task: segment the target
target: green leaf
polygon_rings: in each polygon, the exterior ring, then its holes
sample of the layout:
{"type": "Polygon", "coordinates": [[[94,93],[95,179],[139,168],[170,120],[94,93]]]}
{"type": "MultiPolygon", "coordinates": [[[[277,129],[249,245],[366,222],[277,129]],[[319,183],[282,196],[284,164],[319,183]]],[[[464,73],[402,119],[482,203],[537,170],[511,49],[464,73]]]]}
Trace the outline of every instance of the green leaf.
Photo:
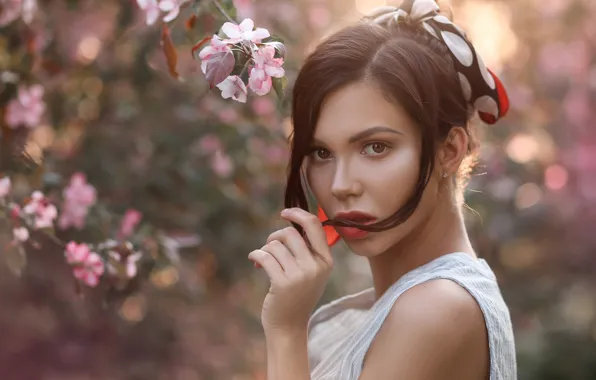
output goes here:
{"type": "Polygon", "coordinates": [[[285,90],[287,83],[287,78],[285,75],[284,77],[278,78],[272,78],[272,81],[273,87],[279,99],[283,101],[285,97],[285,90]]]}

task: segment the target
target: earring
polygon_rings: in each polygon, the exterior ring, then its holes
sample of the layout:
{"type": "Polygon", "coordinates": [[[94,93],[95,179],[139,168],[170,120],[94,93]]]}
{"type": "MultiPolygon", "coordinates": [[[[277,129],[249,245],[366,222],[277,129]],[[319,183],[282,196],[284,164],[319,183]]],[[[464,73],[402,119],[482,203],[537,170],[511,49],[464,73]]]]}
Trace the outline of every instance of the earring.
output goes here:
{"type": "Polygon", "coordinates": [[[447,178],[448,176],[448,174],[447,173],[443,173],[442,176],[442,178],[447,178]]]}

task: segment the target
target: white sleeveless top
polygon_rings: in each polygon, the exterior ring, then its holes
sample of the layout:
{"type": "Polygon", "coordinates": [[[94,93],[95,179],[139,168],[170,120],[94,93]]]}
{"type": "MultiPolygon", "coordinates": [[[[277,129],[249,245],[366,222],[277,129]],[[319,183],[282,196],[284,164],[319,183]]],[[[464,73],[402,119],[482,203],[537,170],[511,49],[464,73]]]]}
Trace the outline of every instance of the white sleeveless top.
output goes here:
{"type": "Polygon", "coordinates": [[[509,311],[503,299],[493,272],[484,259],[476,259],[467,254],[458,252],[444,255],[407,273],[388,289],[375,303],[374,288],[338,299],[319,308],[312,316],[309,323],[308,349],[312,380],[357,380],[361,373],[365,356],[374,338],[398,297],[407,290],[426,281],[438,279],[450,279],[464,288],[475,298],[483,313],[488,334],[490,362],[490,380],[517,380],[515,346],[509,311]]]}

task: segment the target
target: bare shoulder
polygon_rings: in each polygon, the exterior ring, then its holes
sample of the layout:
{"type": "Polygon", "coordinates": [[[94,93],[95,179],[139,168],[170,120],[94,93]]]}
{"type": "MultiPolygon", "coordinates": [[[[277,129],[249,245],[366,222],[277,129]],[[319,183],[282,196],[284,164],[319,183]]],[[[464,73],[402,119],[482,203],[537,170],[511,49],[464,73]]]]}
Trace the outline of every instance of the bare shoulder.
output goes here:
{"type": "Polygon", "coordinates": [[[368,351],[361,379],[388,378],[406,378],[414,380],[439,379],[480,380],[487,378],[489,362],[488,337],[482,312],[474,297],[459,284],[447,279],[440,279],[426,282],[411,288],[398,298],[368,351]]]}

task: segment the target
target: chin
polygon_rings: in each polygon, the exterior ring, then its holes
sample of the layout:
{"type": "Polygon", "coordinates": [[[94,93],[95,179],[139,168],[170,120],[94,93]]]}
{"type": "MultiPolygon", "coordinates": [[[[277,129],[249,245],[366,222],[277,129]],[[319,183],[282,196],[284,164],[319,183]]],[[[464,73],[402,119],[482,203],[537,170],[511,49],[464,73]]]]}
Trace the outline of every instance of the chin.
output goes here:
{"type": "Polygon", "coordinates": [[[383,242],[373,236],[369,236],[362,239],[348,240],[344,240],[346,244],[350,249],[354,253],[359,256],[366,257],[368,258],[377,256],[387,251],[392,245],[385,242],[383,242]]]}

